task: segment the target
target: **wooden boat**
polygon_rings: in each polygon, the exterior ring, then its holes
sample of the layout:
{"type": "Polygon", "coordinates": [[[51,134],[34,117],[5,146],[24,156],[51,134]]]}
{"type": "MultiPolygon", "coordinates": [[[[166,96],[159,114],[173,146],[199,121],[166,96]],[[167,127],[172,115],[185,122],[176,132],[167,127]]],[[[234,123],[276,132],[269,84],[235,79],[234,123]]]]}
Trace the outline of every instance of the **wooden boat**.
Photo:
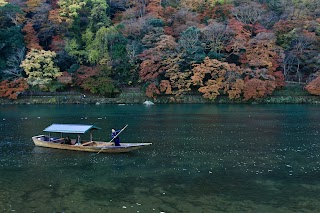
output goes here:
{"type": "Polygon", "coordinates": [[[153,144],[151,143],[121,143],[120,146],[114,146],[114,142],[92,141],[92,130],[99,130],[100,128],[92,125],[70,124],[52,124],[43,130],[44,132],[48,132],[48,135],[41,135],[33,136],[32,139],[36,146],[59,149],[70,150],[91,152],[95,152],[100,153],[100,152],[109,153],[119,153],[128,152],[139,149],[145,146],[153,144]],[[72,134],[72,135],[76,134],[80,139],[80,135],[90,132],[90,140],[86,141],[83,140],[79,143],[76,142],[76,139],[71,139],[71,144],[66,144],[65,137],[64,139],[63,134],[72,134]],[[50,133],[60,133],[60,137],[52,137],[50,133]]]}

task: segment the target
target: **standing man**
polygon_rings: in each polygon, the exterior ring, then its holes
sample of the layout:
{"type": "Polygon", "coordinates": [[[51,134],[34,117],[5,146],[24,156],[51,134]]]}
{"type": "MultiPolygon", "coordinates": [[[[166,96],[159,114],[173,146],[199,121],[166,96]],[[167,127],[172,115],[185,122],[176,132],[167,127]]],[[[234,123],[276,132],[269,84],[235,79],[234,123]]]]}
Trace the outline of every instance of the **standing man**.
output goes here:
{"type": "Polygon", "coordinates": [[[116,130],[113,128],[112,127],[111,134],[111,138],[115,138],[112,140],[114,140],[115,146],[120,146],[120,139],[117,135],[117,138],[116,136],[120,131],[121,130],[116,130]]]}

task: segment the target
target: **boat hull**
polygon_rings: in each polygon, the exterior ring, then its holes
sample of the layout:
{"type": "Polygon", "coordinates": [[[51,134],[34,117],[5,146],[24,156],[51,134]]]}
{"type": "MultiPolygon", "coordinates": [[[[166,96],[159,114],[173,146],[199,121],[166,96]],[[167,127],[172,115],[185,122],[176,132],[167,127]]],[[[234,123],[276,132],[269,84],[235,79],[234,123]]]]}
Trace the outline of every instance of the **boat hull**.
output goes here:
{"type": "Polygon", "coordinates": [[[50,141],[41,140],[45,137],[45,135],[41,135],[32,137],[33,141],[36,146],[50,148],[68,150],[79,151],[90,152],[94,152],[99,153],[97,152],[112,153],[123,153],[128,152],[142,148],[144,146],[151,145],[151,143],[121,143],[121,146],[114,146],[113,143],[106,142],[92,141],[84,143],[80,145],[75,145],[63,144],[63,139],[57,139],[50,141]]]}

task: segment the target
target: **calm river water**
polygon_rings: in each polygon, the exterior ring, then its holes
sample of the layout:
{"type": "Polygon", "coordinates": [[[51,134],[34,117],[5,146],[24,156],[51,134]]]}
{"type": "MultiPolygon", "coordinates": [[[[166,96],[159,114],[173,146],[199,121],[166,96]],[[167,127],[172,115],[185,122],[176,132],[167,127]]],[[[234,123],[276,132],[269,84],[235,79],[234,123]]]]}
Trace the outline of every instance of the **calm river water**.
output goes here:
{"type": "Polygon", "coordinates": [[[149,107],[142,105],[66,105],[60,106],[34,105],[0,106],[0,212],[113,212],[234,212],[320,212],[320,149],[319,134],[320,107],[313,105],[154,105],[149,107]],[[102,131],[95,132],[94,139],[109,140],[110,130],[113,127],[120,129],[128,123],[128,127],[121,135],[122,142],[152,142],[154,145],[126,154],[96,154],[35,147],[31,139],[33,135],[42,134],[42,129],[53,123],[68,123],[93,124],[101,127],[102,131]]]}

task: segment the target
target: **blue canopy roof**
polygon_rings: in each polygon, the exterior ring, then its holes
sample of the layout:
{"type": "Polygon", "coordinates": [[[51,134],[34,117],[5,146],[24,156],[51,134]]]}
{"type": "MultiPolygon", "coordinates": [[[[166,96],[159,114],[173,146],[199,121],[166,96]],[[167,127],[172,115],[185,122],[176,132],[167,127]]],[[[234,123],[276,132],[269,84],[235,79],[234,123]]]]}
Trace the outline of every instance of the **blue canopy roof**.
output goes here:
{"type": "Polygon", "coordinates": [[[52,124],[43,130],[43,131],[48,132],[65,133],[70,133],[81,134],[85,133],[90,130],[97,130],[102,129],[93,125],[72,124],[52,124]]]}

